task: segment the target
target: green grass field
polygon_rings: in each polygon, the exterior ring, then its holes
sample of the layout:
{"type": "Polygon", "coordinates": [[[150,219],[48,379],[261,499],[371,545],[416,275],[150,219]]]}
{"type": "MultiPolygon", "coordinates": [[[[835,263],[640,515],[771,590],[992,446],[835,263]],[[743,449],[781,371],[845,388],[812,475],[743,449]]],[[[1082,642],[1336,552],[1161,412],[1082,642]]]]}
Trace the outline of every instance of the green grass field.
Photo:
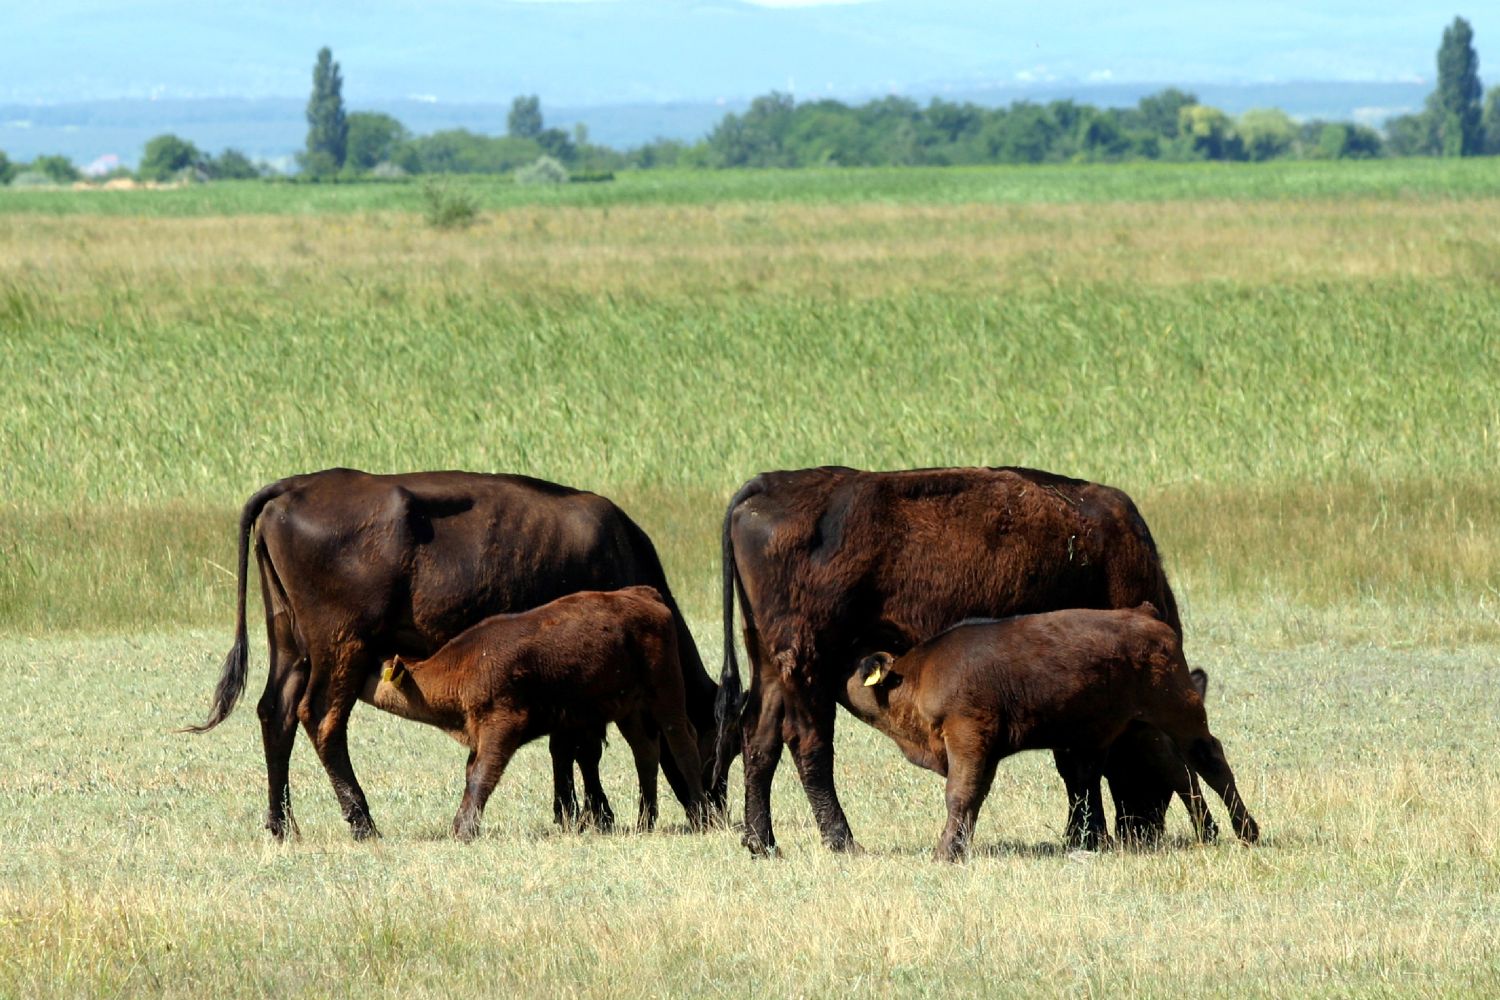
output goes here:
{"type": "MultiPolygon", "coordinates": [[[[476,180],[485,211],[472,229],[438,233],[422,223],[415,186],[229,185],[161,192],[0,192],[0,658],[11,722],[0,734],[0,997],[90,993],[664,995],[1239,994],[1256,996],[1493,995],[1500,990],[1500,801],[1495,774],[1500,593],[1500,172],[1491,163],[1398,163],[633,175],[549,193],[476,180]],[[717,657],[717,530],[727,496],[755,471],[831,462],[864,467],[1024,463],[1115,484],[1134,495],[1156,534],[1183,607],[1189,657],[1213,676],[1208,710],[1266,835],[1262,846],[1072,855],[1061,849],[1062,785],[1040,754],[1003,764],[968,865],[942,869],[925,861],[942,823],[942,784],[850,719],[841,720],[838,782],[865,857],[823,853],[790,764],[779,773],[774,807],[787,860],[752,864],[731,832],[687,836],[675,806],[656,836],[553,833],[544,753],[531,747],[512,764],[472,847],[445,840],[461,783],[462,752],[442,735],[360,708],[351,752],[385,839],[353,845],[306,741],[293,757],[302,841],[278,848],[259,831],[265,781],[252,700],[266,663],[254,630],[249,704],[204,738],[170,732],[202,715],[233,625],[233,523],[243,499],[271,478],[330,465],[523,471],[616,498],[655,538],[708,659],[717,657]]],[[[628,753],[617,739],[605,757],[618,813],[632,811],[628,753]]]]}

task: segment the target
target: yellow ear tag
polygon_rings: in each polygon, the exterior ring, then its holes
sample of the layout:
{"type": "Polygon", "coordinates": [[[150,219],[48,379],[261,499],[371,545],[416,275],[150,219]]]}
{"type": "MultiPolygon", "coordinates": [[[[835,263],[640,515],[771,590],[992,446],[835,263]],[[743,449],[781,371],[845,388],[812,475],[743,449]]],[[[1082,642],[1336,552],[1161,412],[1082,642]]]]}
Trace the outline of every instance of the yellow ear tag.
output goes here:
{"type": "Polygon", "coordinates": [[[406,675],[403,662],[394,659],[392,662],[386,665],[383,671],[382,678],[393,687],[399,688],[406,675]]]}
{"type": "Polygon", "coordinates": [[[867,687],[872,687],[878,684],[882,680],[885,675],[885,671],[883,667],[877,666],[867,677],[862,684],[867,687]]]}

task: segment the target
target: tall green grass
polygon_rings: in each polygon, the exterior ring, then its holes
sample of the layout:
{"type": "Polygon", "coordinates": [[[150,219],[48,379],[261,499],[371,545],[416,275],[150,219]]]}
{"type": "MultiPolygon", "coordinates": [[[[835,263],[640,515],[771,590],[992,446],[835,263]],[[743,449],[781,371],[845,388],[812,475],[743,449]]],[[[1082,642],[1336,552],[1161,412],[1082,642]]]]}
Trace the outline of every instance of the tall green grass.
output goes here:
{"type": "Polygon", "coordinates": [[[8,348],[0,358],[0,630],[220,622],[230,606],[234,510],[263,482],[336,464],[385,471],[439,467],[518,471],[601,491],[621,501],[659,542],[674,580],[695,612],[713,607],[715,533],[725,497],[757,470],[834,463],[880,468],[957,464],[1027,464],[1123,486],[1141,501],[1187,601],[1292,599],[1303,604],[1494,601],[1500,545],[1486,527],[1500,510],[1493,473],[1500,436],[1500,310],[1493,200],[1463,208],[1317,202],[1269,213],[1186,204],[1166,211],[1017,209],[971,223],[932,207],[799,211],[514,210],[467,234],[431,234],[400,219],[138,221],[11,219],[0,223],[0,243],[16,252],[0,270],[0,315],[8,348]]]}
{"type": "MultiPolygon", "coordinates": [[[[1334,197],[1490,197],[1500,194],[1500,174],[1488,160],[1397,159],[1357,162],[1288,161],[1258,164],[1083,164],[1026,166],[704,171],[664,170],[621,172],[613,183],[539,187],[514,184],[509,177],[455,177],[451,183],[468,191],[486,209],[528,206],[698,205],[740,201],[833,204],[884,202],[903,204],[1007,204],[1218,199],[1296,199],[1334,197]]],[[[421,187],[415,182],[328,184],[219,182],[209,185],[149,191],[0,190],[0,213],[184,216],[385,211],[421,211],[421,187]]]]}

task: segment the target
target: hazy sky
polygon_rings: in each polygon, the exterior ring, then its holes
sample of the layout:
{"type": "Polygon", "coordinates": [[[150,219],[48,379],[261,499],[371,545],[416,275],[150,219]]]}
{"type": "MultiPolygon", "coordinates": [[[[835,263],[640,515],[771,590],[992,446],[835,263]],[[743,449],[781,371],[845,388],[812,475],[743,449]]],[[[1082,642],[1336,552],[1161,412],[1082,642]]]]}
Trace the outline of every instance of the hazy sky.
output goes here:
{"type": "MultiPolygon", "coordinates": [[[[861,96],[913,87],[969,87],[1030,81],[1250,82],[1316,80],[1431,80],[1441,31],[1458,10],[1405,0],[1328,0],[1318,3],[1170,0],[1134,5],[1114,0],[1063,0],[1049,4],[1003,0],[434,0],[243,0],[231,4],[209,0],[7,0],[0,21],[0,101],[59,101],[130,96],[305,96],[316,49],[327,43],[341,64],[351,100],[428,97],[444,101],[494,101],[533,91],[552,105],[732,99],[780,89],[804,96],[861,96]]],[[[1500,1],[1466,12],[1474,28],[1483,76],[1493,51],[1493,82],[1500,82],[1500,1]]]]}

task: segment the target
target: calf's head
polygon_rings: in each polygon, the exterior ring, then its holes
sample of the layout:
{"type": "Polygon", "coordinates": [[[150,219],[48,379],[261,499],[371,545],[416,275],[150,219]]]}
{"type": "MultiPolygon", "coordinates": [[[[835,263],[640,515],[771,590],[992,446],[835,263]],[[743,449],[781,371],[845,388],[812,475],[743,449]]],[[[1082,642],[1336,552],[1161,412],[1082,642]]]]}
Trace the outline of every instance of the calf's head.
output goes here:
{"type": "Polygon", "coordinates": [[[846,682],[846,697],[850,708],[858,716],[866,721],[871,721],[885,713],[888,707],[889,691],[901,683],[901,677],[893,669],[896,658],[888,652],[879,652],[862,658],[846,682]]]}

